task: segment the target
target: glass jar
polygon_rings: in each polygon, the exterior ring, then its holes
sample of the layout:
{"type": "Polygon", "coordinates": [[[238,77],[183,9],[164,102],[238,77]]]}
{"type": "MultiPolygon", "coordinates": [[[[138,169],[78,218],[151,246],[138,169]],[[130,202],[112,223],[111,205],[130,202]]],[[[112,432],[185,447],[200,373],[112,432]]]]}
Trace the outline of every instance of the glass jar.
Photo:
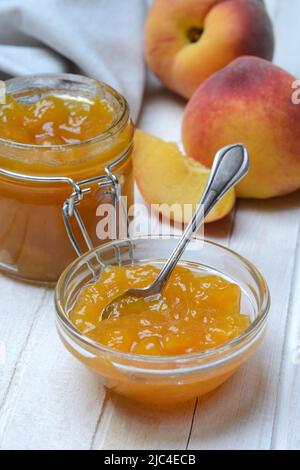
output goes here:
{"type": "Polygon", "coordinates": [[[179,241],[177,237],[167,239],[153,237],[151,239],[139,238],[108,243],[78,258],[62,275],[57,285],[56,292],[57,329],[64,345],[76,358],[93,371],[97,373],[106,387],[129,398],[145,403],[160,405],[171,405],[204,395],[220,386],[244,363],[254,354],[263,339],[270,305],[270,297],[267,285],[261,274],[251,263],[232,251],[214,243],[194,238],[185,251],[180,264],[199,273],[217,275],[239,285],[242,293],[241,304],[241,312],[248,315],[252,322],[244,333],[221,346],[189,355],[167,356],[146,356],[123,353],[103,346],[77,330],[69,318],[69,314],[82,287],[97,280],[106,264],[127,266],[132,265],[151,264],[161,268],[179,241]]]}
{"type": "Polygon", "coordinates": [[[6,92],[12,95],[16,100],[31,103],[48,95],[61,95],[77,99],[90,99],[96,96],[107,100],[114,113],[114,119],[110,128],[90,139],[75,144],[51,145],[33,145],[18,143],[0,137],[0,269],[4,272],[26,281],[51,283],[56,282],[63,269],[80,253],[101,243],[97,235],[97,225],[100,219],[97,215],[97,210],[103,203],[113,203],[116,210],[121,194],[127,197],[129,207],[133,201],[133,183],[131,153],[133,137],[133,129],[126,100],[112,88],[95,80],[76,75],[63,74],[61,75],[38,75],[12,79],[5,82],[6,92]]]}

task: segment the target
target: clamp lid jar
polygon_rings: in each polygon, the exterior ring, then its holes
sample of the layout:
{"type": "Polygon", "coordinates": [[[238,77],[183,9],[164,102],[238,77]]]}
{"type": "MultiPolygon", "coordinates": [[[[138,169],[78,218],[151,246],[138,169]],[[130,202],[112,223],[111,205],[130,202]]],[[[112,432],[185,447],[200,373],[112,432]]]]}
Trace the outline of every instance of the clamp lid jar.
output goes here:
{"type": "MultiPolygon", "coordinates": [[[[101,243],[97,234],[97,226],[102,216],[99,207],[106,203],[112,204],[117,209],[121,195],[126,196],[130,206],[133,199],[133,182],[131,156],[133,129],[126,100],[109,86],[95,80],[77,75],[63,74],[61,75],[37,75],[11,79],[5,82],[6,95],[26,107],[42,99],[53,96],[72,102],[91,102],[96,99],[104,100],[112,113],[112,120],[104,130],[81,141],[72,141],[57,145],[52,143],[32,144],[11,140],[0,135],[0,269],[4,272],[26,281],[54,283],[67,265],[80,253],[101,243]]],[[[117,230],[117,218],[113,230],[117,230]]]]}

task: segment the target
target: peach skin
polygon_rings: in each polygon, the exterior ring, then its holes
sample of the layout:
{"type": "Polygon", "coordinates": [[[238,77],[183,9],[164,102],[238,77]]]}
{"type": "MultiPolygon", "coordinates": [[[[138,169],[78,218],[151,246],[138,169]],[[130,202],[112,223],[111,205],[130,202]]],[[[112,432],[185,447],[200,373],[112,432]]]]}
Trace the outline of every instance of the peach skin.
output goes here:
{"type": "Polygon", "coordinates": [[[272,25],[264,4],[261,0],[156,0],[148,13],[145,28],[145,50],[146,60],[150,68],[159,79],[169,88],[184,97],[189,98],[204,80],[239,56],[246,55],[255,55],[272,61],[274,46],[274,38],[272,25]]]}
{"type": "Polygon", "coordinates": [[[184,147],[189,156],[208,167],[212,164],[213,157],[217,149],[235,142],[241,142],[247,147],[250,155],[250,170],[248,176],[236,186],[237,197],[262,199],[287,194],[300,188],[300,105],[292,104],[292,85],[295,80],[293,76],[269,62],[256,57],[242,57],[234,61],[228,66],[210,77],[195,93],[188,104],[184,116],[182,132],[184,147]]]}

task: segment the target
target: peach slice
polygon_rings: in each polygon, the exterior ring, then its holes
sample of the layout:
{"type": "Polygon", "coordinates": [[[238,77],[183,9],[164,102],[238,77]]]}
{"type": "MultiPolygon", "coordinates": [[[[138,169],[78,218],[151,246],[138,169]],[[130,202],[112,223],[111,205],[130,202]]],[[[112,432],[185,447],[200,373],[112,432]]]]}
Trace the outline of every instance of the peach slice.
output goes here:
{"type": "MultiPolygon", "coordinates": [[[[145,200],[150,204],[155,205],[155,209],[164,217],[179,223],[188,223],[199,201],[208,180],[209,170],[197,162],[188,157],[184,157],[176,143],[167,142],[160,139],[138,129],[135,135],[135,145],[133,155],[134,172],[138,187],[145,200]]],[[[207,218],[205,222],[213,222],[226,216],[233,209],[235,202],[235,191],[231,189],[216,206],[207,218]]]]}

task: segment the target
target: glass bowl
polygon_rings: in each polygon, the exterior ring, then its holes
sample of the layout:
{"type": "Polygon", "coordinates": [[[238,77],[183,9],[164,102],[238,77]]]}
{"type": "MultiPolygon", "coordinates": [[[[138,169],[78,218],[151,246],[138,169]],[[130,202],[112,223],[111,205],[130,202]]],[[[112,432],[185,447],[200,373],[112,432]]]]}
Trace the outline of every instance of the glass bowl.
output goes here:
{"type": "Polygon", "coordinates": [[[69,313],[81,288],[97,279],[106,264],[125,266],[150,263],[159,267],[164,263],[178,242],[178,236],[165,239],[159,237],[137,238],[111,242],[85,254],[70,265],[60,277],[56,290],[57,329],[63,343],[70,352],[85,365],[98,374],[106,387],[122,395],[141,402],[162,405],[171,405],[204,395],[221,385],[246,361],[252,356],[262,341],[269,312],[270,300],[269,290],[264,279],[257,269],[248,261],[232,251],[220,245],[197,238],[193,239],[186,250],[180,264],[203,274],[215,274],[223,277],[234,283],[238,284],[242,292],[241,311],[251,317],[251,325],[243,334],[219,347],[191,355],[171,356],[142,356],[119,352],[105,347],[79,332],[69,319],[69,313]]]}

